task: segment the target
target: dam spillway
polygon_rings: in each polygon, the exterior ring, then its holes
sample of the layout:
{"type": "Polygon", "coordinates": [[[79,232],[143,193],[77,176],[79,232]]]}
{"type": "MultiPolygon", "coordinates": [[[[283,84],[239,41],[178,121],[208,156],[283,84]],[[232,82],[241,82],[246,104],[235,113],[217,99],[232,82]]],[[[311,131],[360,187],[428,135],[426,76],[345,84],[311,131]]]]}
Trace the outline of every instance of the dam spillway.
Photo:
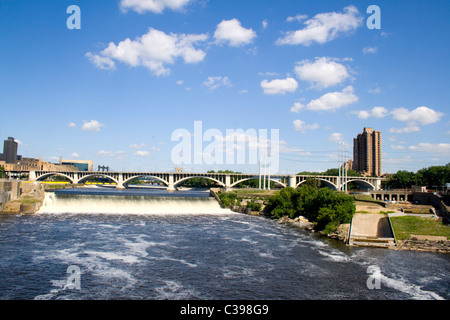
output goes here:
{"type": "Polygon", "coordinates": [[[223,209],[214,197],[210,197],[209,192],[203,191],[188,191],[168,192],[164,190],[146,189],[135,189],[119,190],[103,188],[61,190],[47,193],[43,204],[37,214],[50,213],[112,214],[150,214],[154,215],[177,214],[214,214],[231,213],[230,209],[223,209]]]}

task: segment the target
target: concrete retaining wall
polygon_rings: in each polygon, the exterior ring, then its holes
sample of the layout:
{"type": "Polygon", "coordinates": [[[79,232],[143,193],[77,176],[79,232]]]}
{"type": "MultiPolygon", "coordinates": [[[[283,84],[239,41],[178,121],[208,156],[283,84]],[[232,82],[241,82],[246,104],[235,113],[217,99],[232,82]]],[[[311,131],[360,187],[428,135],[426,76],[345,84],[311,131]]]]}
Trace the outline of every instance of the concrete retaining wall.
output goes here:
{"type": "Polygon", "coordinates": [[[412,200],[413,202],[418,201],[419,203],[432,205],[437,210],[439,214],[443,215],[449,222],[450,220],[450,214],[449,209],[444,203],[441,198],[440,198],[436,195],[432,193],[418,192],[416,192],[412,194],[412,200]]]}
{"type": "Polygon", "coordinates": [[[2,212],[5,206],[6,202],[15,200],[16,199],[21,195],[21,181],[17,180],[14,180],[0,179],[0,212],[2,212]]]}

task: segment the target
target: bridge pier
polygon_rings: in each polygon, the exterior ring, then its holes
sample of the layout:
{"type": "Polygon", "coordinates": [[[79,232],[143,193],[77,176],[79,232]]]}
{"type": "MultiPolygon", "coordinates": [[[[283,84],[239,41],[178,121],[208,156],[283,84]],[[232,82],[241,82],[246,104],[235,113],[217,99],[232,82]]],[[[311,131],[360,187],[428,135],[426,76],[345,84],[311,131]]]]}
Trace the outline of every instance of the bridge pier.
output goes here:
{"type": "Polygon", "coordinates": [[[116,189],[125,189],[124,182],[124,180],[123,173],[119,173],[118,176],[117,182],[116,189]]]}
{"type": "Polygon", "coordinates": [[[292,175],[290,175],[288,179],[288,186],[291,187],[295,189],[296,187],[296,176],[292,175]]]}
{"type": "Polygon", "coordinates": [[[36,175],[36,171],[29,171],[29,180],[34,182],[34,180],[35,182],[37,178],[36,175]]]}
{"type": "Polygon", "coordinates": [[[173,174],[169,174],[168,179],[168,184],[167,191],[174,191],[176,190],[174,186],[174,176],[173,174]]]}

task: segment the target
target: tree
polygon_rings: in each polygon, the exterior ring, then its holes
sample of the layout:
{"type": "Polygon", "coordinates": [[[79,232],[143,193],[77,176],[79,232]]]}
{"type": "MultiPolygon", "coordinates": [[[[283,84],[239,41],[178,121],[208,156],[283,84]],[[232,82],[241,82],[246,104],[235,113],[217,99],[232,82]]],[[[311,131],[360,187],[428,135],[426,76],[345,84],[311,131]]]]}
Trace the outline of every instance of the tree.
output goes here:
{"type": "Polygon", "coordinates": [[[328,188],[317,188],[308,184],[296,189],[289,187],[284,188],[276,195],[270,197],[268,201],[267,209],[276,219],[288,215],[291,219],[301,215],[306,217],[310,221],[316,224],[315,228],[328,234],[333,231],[341,224],[350,222],[356,209],[353,197],[340,192],[335,191],[328,188]]]}

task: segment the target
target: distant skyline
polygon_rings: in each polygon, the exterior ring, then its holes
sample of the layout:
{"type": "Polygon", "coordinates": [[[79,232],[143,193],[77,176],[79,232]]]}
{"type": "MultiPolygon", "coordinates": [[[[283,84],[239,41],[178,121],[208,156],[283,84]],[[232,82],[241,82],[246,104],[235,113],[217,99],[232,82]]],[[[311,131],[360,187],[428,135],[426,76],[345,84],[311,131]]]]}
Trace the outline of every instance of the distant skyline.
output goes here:
{"type": "MultiPolygon", "coordinates": [[[[114,1],[2,0],[0,8],[0,141],[13,137],[19,141],[18,154],[58,163],[59,158],[93,160],[95,166],[106,165],[115,170],[173,171],[177,165],[171,160],[171,153],[177,142],[171,141],[171,134],[178,129],[185,129],[193,133],[195,121],[201,121],[204,129],[216,129],[226,137],[226,129],[279,129],[280,163],[278,173],[295,173],[301,171],[321,171],[337,167],[338,141],[345,141],[348,146],[348,159],[352,158],[353,139],[367,126],[382,132],[382,172],[391,173],[401,170],[416,171],[422,168],[450,163],[450,89],[450,44],[448,40],[450,1],[300,1],[120,0],[114,1]],[[381,9],[380,29],[370,29],[366,23],[371,16],[366,10],[372,4],[381,9]],[[68,29],[73,13],[66,11],[71,4],[80,8],[79,29],[68,29]]],[[[230,170],[257,173],[258,165],[181,164],[185,171],[230,170]]]]}

